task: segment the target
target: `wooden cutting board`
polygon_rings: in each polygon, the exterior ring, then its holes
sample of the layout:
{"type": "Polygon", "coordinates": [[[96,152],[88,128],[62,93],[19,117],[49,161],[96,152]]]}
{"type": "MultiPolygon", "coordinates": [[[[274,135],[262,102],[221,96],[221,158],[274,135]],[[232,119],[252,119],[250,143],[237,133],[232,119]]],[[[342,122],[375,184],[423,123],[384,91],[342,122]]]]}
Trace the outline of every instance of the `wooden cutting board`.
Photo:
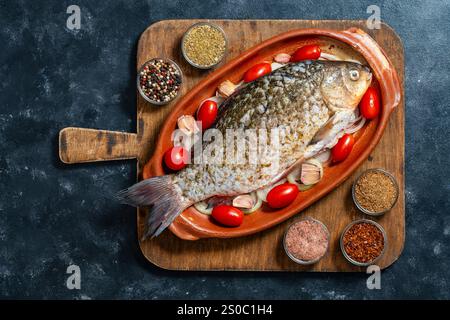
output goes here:
{"type": "MultiPolygon", "coordinates": [[[[203,239],[195,241],[180,240],[167,230],[158,238],[140,242],[141,251],[149,261],[161,268],[175,270],[241,270],[264,271],[304,271],[337,272],[364,271],[365,269],[350,265],[341,254],[339,247],[339,236],[346,225],[353,220],[365,217],[354,206],[351,199],[351,185],[356,176],[365,169],[378,167],[386,169],[395,176],[399,184],[400,192],[398,201],[394,208],[382,217],[374,219],[384,226],[388,236],[388,244],[386,254],[377,264],[383,269],[395,262],[403,250],[405,234],[404,175],[404,99],[397,108],[393,113],[383,137],[371,156],[347,181],[325,197],[296,216],[275,227],[251,236],[232,239],[203,239]],[[317,264],[310,266],[300,266],[292,262],[285,254],[282,247],[282,237],[288,225],[294,221],[306,216],[314,217],[328,225],[331,235],[330,249],[326,256],[317,264]]],[[[137,134],[78,128],[66,128],[60,131],[60,159],[66,163],[72,163],[137,158],[139,175],[143,166],[152,154],[155,141],[162,123],[175,103],[161,107],[149,105],[137,92],[137,134]]],[[[382,24],[380,30],[368,30],[364,21],[342,20],[331,21],[319,20],[212,20],[223,28],[228,37],[229,49],[225,62],[238,55],[243,51],[273,36],[293,29],[304,28],[323,28],[343,30],[352,27],[358,27],[366,31],[380,44],[392,61],[398,72],[403,92],[404,72],[404,55],[401,40],[389,26],[382,24]]],[[[198,70],[188,65],[183,58],[180,51],[180,41],[183,34],[191,24],[204,20],[163,20],[152,25],[144,31],[139,40],[137,56],[137,69],[150,58],[159,57],[171,58],[181,66],[184,76],[183,95],[210,71],[198,70]]],[[[144,233],[144,212],[138,211],[138,231],[139,237],[144,233]]]]}

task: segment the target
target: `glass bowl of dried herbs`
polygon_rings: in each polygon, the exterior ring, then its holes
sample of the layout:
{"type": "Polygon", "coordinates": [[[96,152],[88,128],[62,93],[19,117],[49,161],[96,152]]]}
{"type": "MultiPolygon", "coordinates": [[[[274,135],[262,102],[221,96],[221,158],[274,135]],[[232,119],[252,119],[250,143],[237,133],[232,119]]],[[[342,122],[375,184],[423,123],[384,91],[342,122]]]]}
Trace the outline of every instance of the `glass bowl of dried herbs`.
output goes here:
{"type": "Polygon", "coordinates": [[[345,258],[351,263],[357,266],[368,266],[373,264],[381,258],[386,250],[387,244],[387,236],[385,230],[381,225],[374,221],[366,219],[361,219],[352,222],[345,228],[340,237],[340,248],[345,258]]]}
{"type": "Polygon", "coordinates": [[[373,169],[369,169],[361,173],[354,182],[352,188],[352,195],[353,201],[358,209],[367,215],[376,216],[382,215],[392,209],[397,201],[399,193],[399,188],[394,176],[385,170],[378,168],[373,169]]]}
{"type": "Polygon", "coordinates": [[[184,34],[181,43],[181,50],[184,57],[188,63],[197,68],[202,69],[209,69],[220,63],[223,59],[227,50],[227,39],[225,33],[222,28],[214,24],[207,22],[200,22],[191,26],[184,34]]]}

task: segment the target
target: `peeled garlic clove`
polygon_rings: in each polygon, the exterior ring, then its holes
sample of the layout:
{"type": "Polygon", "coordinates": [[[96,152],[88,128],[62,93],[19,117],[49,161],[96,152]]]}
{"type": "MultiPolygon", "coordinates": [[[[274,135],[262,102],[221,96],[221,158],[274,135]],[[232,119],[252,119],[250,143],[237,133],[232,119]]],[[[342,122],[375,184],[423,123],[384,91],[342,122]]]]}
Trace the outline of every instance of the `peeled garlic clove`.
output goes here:
{"type": "Polygon", "coordinates": [[[240,195],[234,198],[232,204],[234,207],[241,208],[249,209],[253,208],[256,202],[255,203],[255,198],[248,194],[244,194],[246,195],[240,195]]]}
{"type": "Polygon", "coordinates": [[[312,164],[310,163],[306,162],[302,164],[301,174],[301,178],[300,179],[302,183],[306,185],[310,185],[315,184],[320,181],[322,177],[321,170],[321,164],[319,168],[316,164],[312,164]]]}
{"type": "Polygon", "coordinates": [[[280,63],[288,63],[290,61],[291,57],[289,54],[283,53],[279,53],[281,54],[277,54],[274,58],[274,61],[280,63]]]}
{"type": "Polygon", "coordinates": [[[228,97],[234,93],[237,87],[235,84],[228,80],[226,80],[219,85],[218,90],[219,94],[225,97],[228,97]]]}
{"type": "Polygon", "coordinates": [[[190,115],[184,115],[180,117],[179,117],[177,121],[178,127],[184,134],[188,135],[192,135],[198,132],[199,128],[194,117],[190,115]]]}
{"type": "Polygon", "coordinates": [[[305,163],[311,164],[317,166],[315,167],[319,168],[320,176],[320,180],[323,176],[323,166],[321,162],[317,159],[315,158],[311,158],[305,161],[305,163]]]}

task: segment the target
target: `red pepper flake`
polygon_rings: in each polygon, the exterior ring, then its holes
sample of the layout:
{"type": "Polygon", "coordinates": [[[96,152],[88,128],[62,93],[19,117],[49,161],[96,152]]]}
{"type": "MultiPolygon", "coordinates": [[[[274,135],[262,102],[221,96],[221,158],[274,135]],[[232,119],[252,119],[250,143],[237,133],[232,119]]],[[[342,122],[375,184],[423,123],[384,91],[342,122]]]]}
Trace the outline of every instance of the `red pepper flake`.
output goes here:
{"type": "Polygon", "coordinates": [[[367,263],[374,260],[380,256],[384,248],[384,237],[382,232],[375,224],[364,222],[357,223],[350,227],[345,233],[343,237],[343,245],[345,251],[350,258],[360,263],[367,263]]]}

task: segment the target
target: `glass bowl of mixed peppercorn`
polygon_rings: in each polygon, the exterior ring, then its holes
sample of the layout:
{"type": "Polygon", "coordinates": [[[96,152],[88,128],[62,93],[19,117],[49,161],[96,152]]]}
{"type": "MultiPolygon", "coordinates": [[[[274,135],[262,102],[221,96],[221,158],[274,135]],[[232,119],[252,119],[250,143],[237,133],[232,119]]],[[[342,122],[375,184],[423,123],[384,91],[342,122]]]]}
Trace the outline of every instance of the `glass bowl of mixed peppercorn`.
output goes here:
{"type": "Polygon", "coordinates": [[[137,77],[137,85],[140,95],[147,101],[156,105],[164,105],[174,100],[179,94],[183,78],[181,69],[175,62],[169,59],[156,58],[148,61],[140,68],[137,77]]]}

